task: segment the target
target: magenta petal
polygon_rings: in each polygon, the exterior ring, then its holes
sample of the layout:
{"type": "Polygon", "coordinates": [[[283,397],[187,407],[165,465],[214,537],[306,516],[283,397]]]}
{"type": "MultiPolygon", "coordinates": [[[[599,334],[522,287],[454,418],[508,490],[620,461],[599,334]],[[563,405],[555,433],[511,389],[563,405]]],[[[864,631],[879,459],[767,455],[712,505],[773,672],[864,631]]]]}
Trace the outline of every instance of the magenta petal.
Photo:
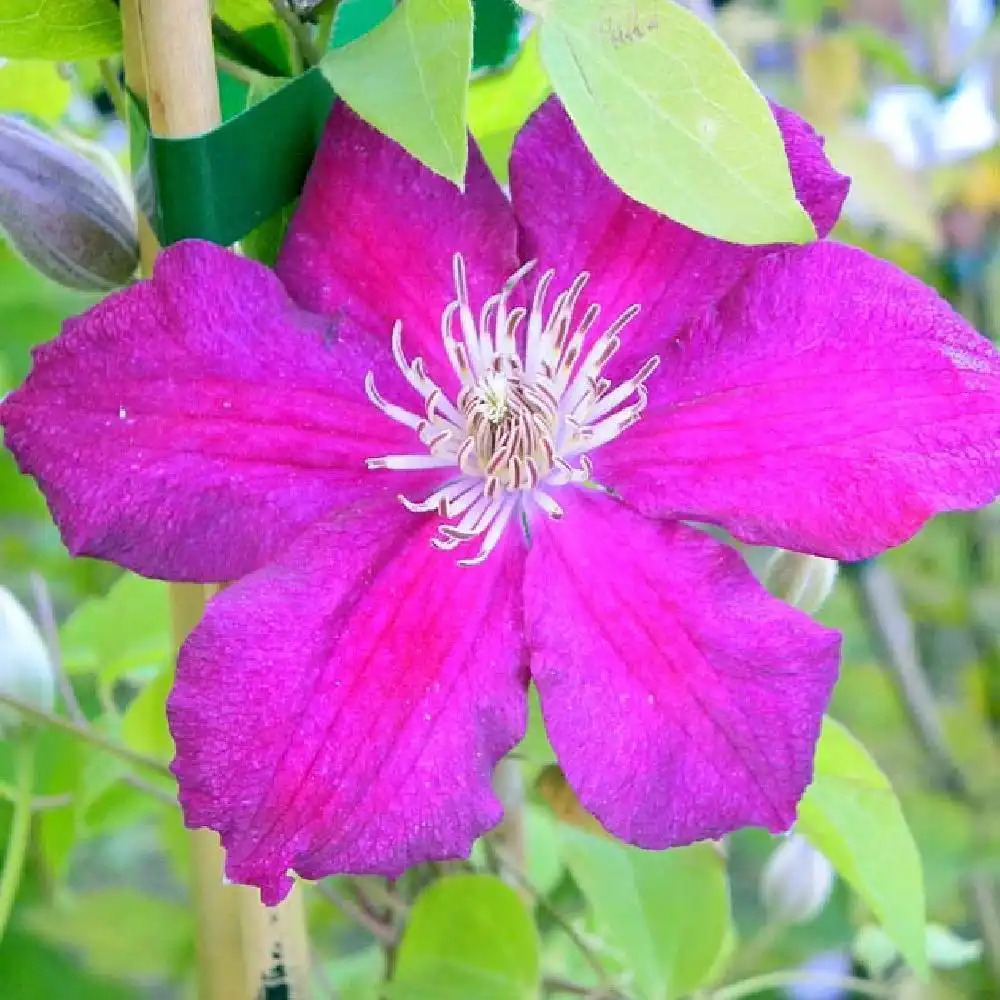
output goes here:
{"type": "Polygon", "coordinates": [[[192,242],[177,245],[160,256],[154,277],[113,296],[83,316],[68,323],[60,337],[37,351],[31,376],[0,408],[6,443],[24,470],[36,477],[71,552],[108,558],[146,575],[178,580],[224,580],[248,572],[272,558],[318,516],[359,496],[389,488],[365,469],[364,458],[410,447],[413,433],[385,419],[364,396],[363,380],[367,368],[393,365],[383,346],[373,346],[358,332],[299,310],[267,268],[209,244],[192,242]]]}
{"type": "Polygon", "coordinates": [[[792,824],[798,800],[811,777],[813,753],[823,712],[838,671],[839,636],[766,594],[733,549],[681,524],[652,522],[608,498],[582,492],[568,499],[563,522],[540,521],[533,526],[533,545],[527,564],[525,602],[532,676],[539,690],[546,727],[560,763],[584,805],[615,835],[643,847],[658,849],[720,836],[745,825],[762,825],[777,833],[792,824]]]}
{"type": "Polygon", "coordinates": [[[677,338],[650,384],[650,408],[635,426],[596,453],[596,475],[648,514],[716,522],[747,542],[775,545],[845,559],[864,558],[907,539],[935,512],[983,506],[1000,492],[1000,355],[929,288],[889,264],[837,244],[818,244],[765,259],[746,283],[677,338]]]}
{"type": "MultiPolygon", "coordinates": [[[[522,257],[539,259],[542,267],[558,269],[556,288],[565,287],[579,272],[588,271],[591,277],[582,302],[600,302],[605,323],[636,302],[643,310],[624,335],[622,349],[607,370],[613,380],[631,375],[674,334],[679,324],[722,296],[753,263],[776,248],[772,246],[739,246],[703,236],[634,201],[619,190],[597,166],[560,103],[551,97],[532,117],[517,138],[511,161],[511,186],[514,206],[522,232],[522,257]]],[[[838,216],[850,182],[831,167],[813,130],[793,113],[777,107],[774,112],[783,134],[797,193],[822,236],[828,233],[838,216]]]]}
{"type": "Polygon", "coordinates": [[[497,822],[502,814],[490,782],[492,767],[522,736],[526,721],[526,669],[521,612],[524,549],[513,541],[476,569],[459,568],[453,555],[429,546],[437,518],[412,515],[394,503],[374,512],[344,515],[311,529],[280,561],[241,581],[212,601],[201,624],[184,645],[168,712],[178,751],[174,768],[187,823],[217,829],[227,850],[229,878],[261,887],[264,902],[274,904],[287,892],[289,867],[310,879],[334,873],[374,873],[395,876],[417,862],[466,856],[473,840],[497,822]]]}
{"type": "Polygon", "coordinates": [[[333,316],[349,314],[369,330],[382,330],[387,343],[395,321],[401,319],[408,354],[421,355],[450,373],[441,345],[440,322],[441,312],[456,295],[451,271],[454,252],[465,255],[472,304],[476,309],[500,288],[518,266],[516,229],[512,211],[472,141],[464,193],[447,180],[430,172],[397,144],[358,118],[343,102],[338,102],[331,116],[276,268],[294,298],[305,308],[333,316]]]}

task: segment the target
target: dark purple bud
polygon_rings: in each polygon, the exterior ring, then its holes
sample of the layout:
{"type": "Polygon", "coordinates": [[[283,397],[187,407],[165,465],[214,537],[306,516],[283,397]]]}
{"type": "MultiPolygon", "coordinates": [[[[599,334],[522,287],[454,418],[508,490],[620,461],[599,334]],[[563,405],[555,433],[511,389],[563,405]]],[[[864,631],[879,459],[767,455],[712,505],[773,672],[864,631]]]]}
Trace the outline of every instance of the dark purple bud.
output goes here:
{"type": "Polygon", "coordinates": [[[0,115],[0,227],[14,249],[39,271],[65,287],[100,292],[126,284],[135,272],[140,254],[134,213],[115,184],[92,161],[17,118],[0,115]]]}

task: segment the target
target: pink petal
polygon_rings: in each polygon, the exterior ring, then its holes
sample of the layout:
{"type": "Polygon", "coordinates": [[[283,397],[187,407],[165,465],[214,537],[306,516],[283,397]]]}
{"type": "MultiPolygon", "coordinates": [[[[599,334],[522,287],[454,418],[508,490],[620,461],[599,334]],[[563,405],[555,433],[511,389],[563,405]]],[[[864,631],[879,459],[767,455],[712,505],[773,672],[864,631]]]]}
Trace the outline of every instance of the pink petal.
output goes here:
{"type": "MultiPolygon", "coordinates": [[[[552,97],[536,112],[518,136],[511,160],[511,184],[514,206],[522,232],[522,256],[539,259],[541,267],[557,269],[556,288],[563,288],[584,269],[592,275],[582,301],[601,303],[604,325],[634,303],[641,304],[642,314],[626,328],[622,348],[607,371],[614,380],[631,375],[673,335],[679,325],[722,296],[756,261],[777,248],[770,246],[739,246],[703,236],[635,202],[619,190],[597,166],[560,103],[552,97]]],[[[837,219],[850,182],[832,168],[813,129],[791,112],[775,107],[775,115],[783,133],[798,197],[811,215],[821,236],[827,234],[837,219]]]]}
{"type": "Polygon", "coordinates": [[[796,805],[811,776],[813,752],[823,712],[838,671],[839,636],[765,593],[734,550],[680,523],[657,524],[598,494],[566,490],[566,517],[559,524],[542,518],[533,527],[533,545],[527,564],[525,602],[532,675],[538,687],[547,729],[560,763],[584,805],[615,835],[642,847],[658,849],[720,836],[745,825],[762,825],[777,833],[793,823],[796,805]]]}
{"type": "Polygon", "coordinates": [[[305,308],[332,316],[350,315],[368,330],[381,331],[387,343],[395,321],[402,320],[407,353],[424,356],[434,373],[451,372],[441,346],[440,320],[442,311],[455,296],[451,259],[456,251],[465,255],[472,304],[477,311],[486,298],[498,292],[518,266],[516,229],[511,208],[472,142],[464,194],[448,181],[428,170],[398,145],[358,118],[343,102],[336,103],[276,268],[293,297],[305,308]]]}
{"type": "Polygon", "coordinates": [[[384,418],[364,396],[363,379],[367,368],[393,366],[385,351],[342,323],[301,312],[268,269],[209,244],[191,242],[174,246],[160,257],[154,278],[113,296],[83,316],[68,323],[60,337],[37,351],[31,376],[0,408],[6,445],[43,490],[70,551],[110,559],[146,575],[179,580],[224,580],[255,569],[283,549],[303,528],[331,509],[361,495],[385,492],[391,484],[366,470],[364,458],[412,447],[413,432],[384,418]]]}
{"type": "Polygon", "coordinates": [[[309,879],[336,873],[374,873],[395,876],[417,862],[466,856],[473,840],[500,820],[501,811],[490,784],[492,767],[522,736],[526,722],[526,673],[521,612],[524,548],[511,541],[477,569],[458,568],[454,555],[429,546],[438,519],[409,514],[393,501],[374,512],[348,511],[308,532],[281,561],[241,581],[211,602],[203,621],[183,647],[168,712],[178,751],[174,766],[187,823],[217,829],[228,852],[227,873],[233,880],[259,886],[265,903],[274,904],[288,891],[290,867],[309,879]]]}
{"type": "Polygon", "coordinates": [[[664,357],[664,364],[649,383],[651,407],[637,425],[596,453],[597,476],[647,513],[719,523],[743,540],[847,559],[863,558],[908,539],[934,513],[985,505],[1000,492],[1000,355],[929,288],[889,264],[837,244],[818,244],[770,257],[716,309],[685,330],[664,357]]]}

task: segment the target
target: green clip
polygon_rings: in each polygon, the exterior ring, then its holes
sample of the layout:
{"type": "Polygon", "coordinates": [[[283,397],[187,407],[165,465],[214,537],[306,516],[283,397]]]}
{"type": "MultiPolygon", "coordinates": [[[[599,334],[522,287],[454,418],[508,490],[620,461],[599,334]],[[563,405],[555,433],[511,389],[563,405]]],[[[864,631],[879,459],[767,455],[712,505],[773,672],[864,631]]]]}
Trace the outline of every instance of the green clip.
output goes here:
{"type": "Polygon", "coordinates": [[[237,241],[298,197],[335,96],[319,69],[312,69],[209,133],[182,140],[150,136],[148,124],[137,104],[133,102],[133,162],[139,207],[151,223],[162,245],[196,237],[227,245],[237,241]]]}

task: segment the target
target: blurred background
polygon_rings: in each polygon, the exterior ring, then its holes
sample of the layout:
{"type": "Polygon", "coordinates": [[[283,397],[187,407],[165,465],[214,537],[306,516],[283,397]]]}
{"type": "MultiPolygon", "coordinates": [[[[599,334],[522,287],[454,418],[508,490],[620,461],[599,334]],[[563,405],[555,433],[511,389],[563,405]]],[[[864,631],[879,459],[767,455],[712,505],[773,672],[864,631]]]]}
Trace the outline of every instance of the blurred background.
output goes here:
{"type": "MultiPolygon", "coordinates": [[[[756,989],[753,995],[821,1000],[867,996],[946,1000],[1000,997],[1000,512],[995,508],[936,520],[917,539],[875,562],[843,568],[817,617],[845,631],[844,666],[830,713],[859,738],[892,781],[922,858],[930,924],[927,939],[933,978],[924,984],[911,975],[866,908],[810,847],[749,830],[726,843],[737,932],[725,955],[728,980],[782,967],[815,970],[814,984],[756,989]]],[[[8,592],[0,609],[0,655],[45,656],[59,688],[58,722],[42,724],[26,868],[0,949],[0,1000],[127,1000],[193,997],[196,931],[189,902],[187,844],[164,765],[172,753],[162,710],[174,655],[166,588],[93,561],[68,559],[38,492],[0,448],[0,583],[8,592]]],[[[769,96],[797,110],[827,136],[827,153],[854,184],[837,237],[889,259],[936,287],[986,335],[1000,338],[1000,133],[995,112],[1000,84],[1000,23],[989,0],[735,0],[701,10],[769,96]]],[[[441,873],[433,867],[412,872],[393,887],[375,880],[328,880],[307,893],[315,997],[375,998],[395,932],[420,889],[441,873]]],[[[524,755],[528,788],[523,894],[541,931],[548,992],[591,979],[586,950],[620,970],[586,913],[581,891],[556,847],[554,826],[561,807],[557,775],[545,781],[544,753],[524,755]]],[[[28,114],[60,136],[86,139],[126,166],[127,131],[117,118],[107,64],[0,63],[0,110],[28,114]]],[[[0,395],[21,382],[32,346],[52,338],[63,319],[96,301],[96,295],[66,290],[36,272],[0,241],[0,395]]],[[[13,743],[0,741],[0,848],[7,840],[15,795],[13,743]]],[[[475,870],[499,870],[491,848],[472,860],[475,870]]],[[[488,117],[489,99],[474,96],[473,112],[488,117]]],[[[760,568],[771,554],[758,552],[749,557],[760,568]]],[[[282,996],[279,974],[267,997],[282,996]]],[[[487,73],[473,89],[497,85],[487,73]]]]}

